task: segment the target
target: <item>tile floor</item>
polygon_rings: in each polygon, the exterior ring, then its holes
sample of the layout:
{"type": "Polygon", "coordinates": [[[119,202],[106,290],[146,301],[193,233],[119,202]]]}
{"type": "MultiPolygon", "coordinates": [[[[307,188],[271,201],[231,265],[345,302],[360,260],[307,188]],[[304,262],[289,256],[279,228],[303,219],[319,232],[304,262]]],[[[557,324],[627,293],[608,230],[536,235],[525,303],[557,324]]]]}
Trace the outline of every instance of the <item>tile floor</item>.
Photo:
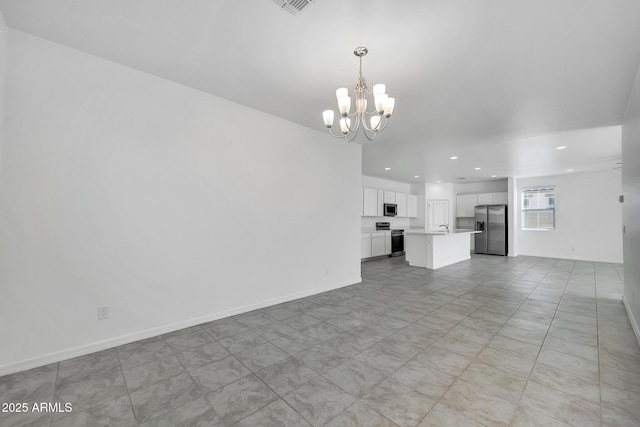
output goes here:
{"type": "Polygon", "coordinates": [[[509,258],[474,255],[472,259],[434,272],[407,266],[401,257],[362,263],[363,283],[81,357],[0,378],[1,402],[72,402],[73,412],[50,414],[0,414],[0,426],[433,426],[640,426],[640,351],[622,304],[622,265],[526,257],[509,258]]]}

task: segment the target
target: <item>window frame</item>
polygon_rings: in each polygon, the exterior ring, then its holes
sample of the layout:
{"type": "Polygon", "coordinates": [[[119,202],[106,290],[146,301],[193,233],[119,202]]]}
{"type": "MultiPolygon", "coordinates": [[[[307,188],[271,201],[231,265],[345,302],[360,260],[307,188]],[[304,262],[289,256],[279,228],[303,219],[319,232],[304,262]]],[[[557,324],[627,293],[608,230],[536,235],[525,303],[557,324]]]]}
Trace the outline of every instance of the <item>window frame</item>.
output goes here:
{"type": "Polygon", "coordinates": [[[557,227],[557,218],[556,214],[557,204],[557,188],[554,186],[536,186],[534,187],[529,187],[521,189],[521,192],[519,202],[520,214],[521,230],[528,231],[554,231],[557,227]],[[525,195],[528,193],[536,193],[539,198],[540,193],[549,192],[553,192],[553,206],[545,209],[525,209],[525,195]],[[529,211],[552,211],[552,227],[525,227],[525,213],[529,211]]]}

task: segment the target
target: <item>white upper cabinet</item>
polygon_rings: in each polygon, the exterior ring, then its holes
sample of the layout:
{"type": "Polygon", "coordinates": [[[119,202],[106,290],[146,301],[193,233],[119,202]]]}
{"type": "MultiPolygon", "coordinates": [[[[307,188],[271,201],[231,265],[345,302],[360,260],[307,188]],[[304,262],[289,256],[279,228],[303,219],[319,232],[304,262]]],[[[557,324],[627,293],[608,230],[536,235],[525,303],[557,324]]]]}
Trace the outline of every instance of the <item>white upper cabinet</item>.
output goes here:
{"type": "Polygon", "coordinates": [[[474,217],[475,213],[474,206],[484,205],[507,204],[508,202],[508,192],[497,192],[495,193],[463,194],[456,195],[456,217],[474,217]]]}
{"type": "Polygon", "coordinates": [[[396,193],[397,215],[399,217],[407,217],[407,194],[403,193],[396,193]]]}
{"type": "Polygon", "coordinates": [[[371,188],[363,188],[363,211],[362,216],[378,216],[378,190],[371,188]]]}
{"type": "Polygon", "coordinates": [[[407,216],[413,218],[417,218],[418,216],[417,208],[418,208],[417,196],[412,194],[408,194],[410,195],[407,195],[407,216]]]}
{"type": "Polygon", "coordinates": [[[478,200],[477,204],[480,205],[503,204],[507,204],[508,200],[508,192],[496,192],[494,193],[482,193],[478,194],[478,200]]]}
{"type": "Polygon", "coordinates": [[[384,194],[384,203],[388,203],[395,204],[396,202],[396,192],[390,191],[386,191],[385,189],[384,194]]]}
{"type": "Polygon", "coordinates": [[[493,193],[493,204],[508,204],[508,193],[506,192],[496,192],[498,193],[493,193]]]}
{"type": "Polygon", "coordinates": [[[478,194],[477,195],[477,205],[490,205],[494,203],[493,200],[493,193],[480,193],[478,194]]]}
{"type": "Polygon", "coordinates": [[[475,216],[474,206],[479,205],[478,200],[478,194],[461,194],[456,196],[456,217],[469,217],[471,218],[475,216]]]}
{"type": "Polygon", "coordinates": [[[418,216],[417,209],[417,195],[403,193],[378,189],[372,188],[362,187],[361,200],[362,211],[361,216],[371,216],[384,217],[384,203],[391,203],[397,205],[397,217],[412,217],[414,218],[418,216]]]}

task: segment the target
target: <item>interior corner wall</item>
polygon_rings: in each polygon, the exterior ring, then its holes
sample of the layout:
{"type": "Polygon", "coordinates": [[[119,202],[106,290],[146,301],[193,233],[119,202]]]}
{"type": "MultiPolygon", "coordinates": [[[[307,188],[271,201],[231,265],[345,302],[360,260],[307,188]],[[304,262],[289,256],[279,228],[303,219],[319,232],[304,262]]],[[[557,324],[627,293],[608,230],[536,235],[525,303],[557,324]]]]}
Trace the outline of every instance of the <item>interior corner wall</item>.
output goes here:
{"type": "Polygon", "coordinates": [[[0,357],[0,375],[103,349],[211,320],[360,282],[360,210],[361,146],[342,143],[323,133],[90,55],[13,30],[8,30],[4,141],[0,186],[0,357]],[[98,306],[109,306],[109,319],[97,320],[98,306]]]}
{"type": "Polygon", "coordinates": [[[623,123],[622,130],[622,158],[623,162],[622,175],[622,183],[624,199],[623,208],[623,223],[625,227],[624,242],[624,296],[623,300],[639,344],[640,344],[640,213],[640,69],[636,76],[634,87],[623,123]]]}
{"type": "MultiPolygon", "coordinates": [[[[552,230],[522,230],[520,226],[516,231],[518,255],[546,257],[602,262],[623,263],[622,238],[622,207],[618,197],[622,193],[620,169],[605,171],[530,178],[517,178],[518,198],[523,189],[542,186],[554,186],[556,190],[556,228],[552,230]]],[[[515,214],[520,215],[519,203],[515,214]]]]}

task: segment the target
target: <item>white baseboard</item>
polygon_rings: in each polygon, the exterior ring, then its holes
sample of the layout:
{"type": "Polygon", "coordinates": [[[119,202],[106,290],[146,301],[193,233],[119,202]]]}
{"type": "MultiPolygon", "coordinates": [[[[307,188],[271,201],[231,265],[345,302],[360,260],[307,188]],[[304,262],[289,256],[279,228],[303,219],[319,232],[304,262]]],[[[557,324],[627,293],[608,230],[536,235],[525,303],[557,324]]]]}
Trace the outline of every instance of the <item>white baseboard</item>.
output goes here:
{"type": "Polygon", "coordinates": [[[626,310],[636,338],[639,346],[640,344],[640,328],[638,323],[634,316],[630,306],[629,306],[627,301],[623,294],[622,301],[624,306],[626,310]]]}
{"type": "Polygon", "coordinates": [[[50,364],[100,351],[175,331],[197,325],[259,309],[302,298],[337,289],[362,282],[361,277],[354,279],[287,295],[219,312],[145,330],[134,333],[58,351],[0,366],[0,376],[8,375],[14,373],[50,364]]]}

